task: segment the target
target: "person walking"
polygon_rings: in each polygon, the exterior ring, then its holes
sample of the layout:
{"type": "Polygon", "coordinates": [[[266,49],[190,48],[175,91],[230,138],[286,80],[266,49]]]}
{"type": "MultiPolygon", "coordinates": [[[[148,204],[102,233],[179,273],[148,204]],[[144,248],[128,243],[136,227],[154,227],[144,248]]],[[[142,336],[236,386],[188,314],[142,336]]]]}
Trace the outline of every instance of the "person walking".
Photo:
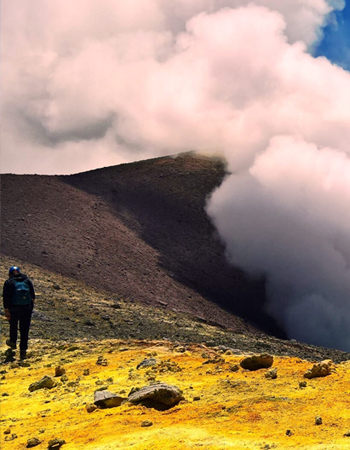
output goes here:
{"type": "Polygon", "coordinates": [[[6,318],[10,324],[10,338],[6,340],[6,344],[13,350],[17,348],[18,326],[19,324],[20,338],[20,359],[25,359],[28,346],[29,332],[31,318],[35,300],[35,293],[33,284],[29,278],[16,266],[12,266],[9,270],[9,278],[5,282],[3,288],[3,304],[6,318]]]}

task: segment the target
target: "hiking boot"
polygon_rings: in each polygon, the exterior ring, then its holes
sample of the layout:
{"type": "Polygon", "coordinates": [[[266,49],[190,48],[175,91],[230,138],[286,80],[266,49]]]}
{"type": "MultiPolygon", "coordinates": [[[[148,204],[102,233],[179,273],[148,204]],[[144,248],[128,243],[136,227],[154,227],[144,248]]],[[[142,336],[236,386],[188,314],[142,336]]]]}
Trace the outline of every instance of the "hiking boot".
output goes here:
{"type": "Polygon", "coordinates": [[[9,347],[14,350],[15,348],[16,350],[16,344],[12,342],[8,339],[6,341],[6,345],[9,347]]]}
{"type": "Polygon", "coordinates": [[[27,359],[27,357],[26,350],[21,350],[20,353],[20,359],[22,360],[27,359]]]}

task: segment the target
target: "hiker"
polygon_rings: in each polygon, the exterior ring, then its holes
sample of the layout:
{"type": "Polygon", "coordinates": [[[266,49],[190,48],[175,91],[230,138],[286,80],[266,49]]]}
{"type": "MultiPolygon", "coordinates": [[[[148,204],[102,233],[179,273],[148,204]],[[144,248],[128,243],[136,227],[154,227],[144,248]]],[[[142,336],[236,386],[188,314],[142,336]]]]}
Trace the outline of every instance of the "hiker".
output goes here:
{"type": "Polygon", "coordinates": [[[10,324],[10,338],[6,340],[6,344],[12,349],[17,349],[17,341],[18,325],[19,323],[20,337],[20,359],[25,359],[28,346],[29,331],[32,312],[34,307],[35,293],[33,285],[30,279],[25,274],[21,273],[19,267],[13,265],[9,270],[9,279],[5,281],[3,288],[3,304],[6,318],[10,324]]]}

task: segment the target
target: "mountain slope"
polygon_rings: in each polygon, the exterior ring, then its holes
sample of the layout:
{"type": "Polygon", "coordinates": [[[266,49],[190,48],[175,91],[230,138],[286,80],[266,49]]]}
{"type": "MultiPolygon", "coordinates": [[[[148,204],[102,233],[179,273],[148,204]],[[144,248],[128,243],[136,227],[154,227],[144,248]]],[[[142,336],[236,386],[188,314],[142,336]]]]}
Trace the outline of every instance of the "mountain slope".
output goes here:
{"type": "Polygon", "coordinates": [[[1,204],[1,253],[11,257],[15,264],[16,258],[82,281],[91,286],[115,293],[129,301],[183,311],[238,331],[251,330],[263,330],[283,337],[273,320],[264,313],[263,307],[265,296],[263,282],[249,281],[241,271],[228,265],[224,255],[224,250],[204,210],[207,196],[220,184],[225,175],[225,165],[220,159],[184,154],[175,158],[167,157],[106,168],[70,176],[1,175],[1,204]]]}

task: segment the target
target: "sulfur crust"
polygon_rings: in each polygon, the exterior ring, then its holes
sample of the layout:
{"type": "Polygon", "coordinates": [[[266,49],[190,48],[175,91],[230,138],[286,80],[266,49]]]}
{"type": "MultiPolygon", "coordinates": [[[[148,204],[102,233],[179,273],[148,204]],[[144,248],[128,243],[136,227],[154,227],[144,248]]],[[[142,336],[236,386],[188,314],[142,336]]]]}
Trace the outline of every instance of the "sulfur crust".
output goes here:
{"type": "Polygon", "coordinates": [[[343,435],[350,430],[350,362],[338,364],[332,374],[326,377],[307,380],[306,388],[300,388],[299,383],[304,380],[303,373],[313,364],[297,358],[275,357],[273,367],[277,368],[278,376],[274,381],[265,378],[266,369],[251,372],[240,369],[232,372],[232,366],[239,363],[243,356],[228,354],[217,355],[214,350],[193,345],[181,354],[173,344],[162,342],[119,341],[113,340],[98,342],[78,342],[72,352],[72,345],[46,344],[38,340],[34,343],[29,367],[3,366],[7,373],[1,375],[1,449],[6,450],[25,449],[28,438],[37,437],[42,441],[35,449],[47,449],[49,440],[56,437],[66,440],[62,450],[84,449],[91,450],[133,449],[138,450],[189,449],[198,448],[215,450],[230,449],[234,450],[271,448],[317,450],[350,449],[350,438],[343,435]],[[139,405],[124,404],[119,407],[86,412],[86,404],[93,403],[93,393],[100,386],[106,385],[108,390],[126,397],[132,387],[141,387],[158,380],[179,387],[183,392],[185,401],[170,409],[163,411],[139,405]],[[62,384],[54,388],[29,392],[29,385],[46,375],[54,376],[58,364],[65,368],[68,381],[62,383],[59,376],[54,379],[62,384]],[[155,368],[135,369],[142,359],[152,357],[163,363],[155,368]],[[202,352],[209,352],[211,357],[220,356],[224,361],[204,364],[208,359],[202,352]],[[99,355],[107,359],[108,366],[96,365],[99,355]],[[140,427],[145,419],[154,423],[149,427],[140,427]],[[315,416],[322,416],[322,425],[315,425],[315,416]],[[78,384],[68,387],[68,382],[78,380],[78,384]],[[13,434],[18,436],[13,440],[4,440],[13,434]],[[89,368],[89,375],[83,374],[89,368]]]}

